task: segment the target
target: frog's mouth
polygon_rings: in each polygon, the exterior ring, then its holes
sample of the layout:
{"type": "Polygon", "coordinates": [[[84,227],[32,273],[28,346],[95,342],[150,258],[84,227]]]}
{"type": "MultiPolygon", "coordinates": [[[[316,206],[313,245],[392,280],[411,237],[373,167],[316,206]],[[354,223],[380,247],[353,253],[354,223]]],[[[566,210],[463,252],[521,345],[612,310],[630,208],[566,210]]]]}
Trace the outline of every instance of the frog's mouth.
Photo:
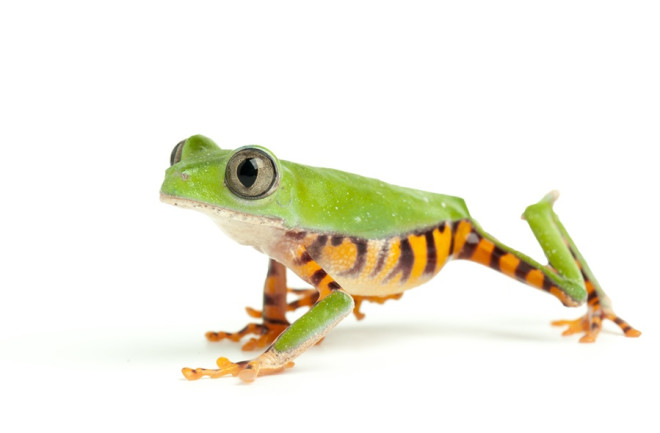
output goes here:
{"type": "Polygon", "coordinates": [[[209,216],[219,224],[223,226],[230,221],[262,226],[267,226],[279,228],[284,228],[283,221],[279,218],[248,214],[227,208],[221,207],[191,199],[174,196],[161,192],[160,197],[161,202],[187,209],[192,209],[203,213],[209,216]]]}

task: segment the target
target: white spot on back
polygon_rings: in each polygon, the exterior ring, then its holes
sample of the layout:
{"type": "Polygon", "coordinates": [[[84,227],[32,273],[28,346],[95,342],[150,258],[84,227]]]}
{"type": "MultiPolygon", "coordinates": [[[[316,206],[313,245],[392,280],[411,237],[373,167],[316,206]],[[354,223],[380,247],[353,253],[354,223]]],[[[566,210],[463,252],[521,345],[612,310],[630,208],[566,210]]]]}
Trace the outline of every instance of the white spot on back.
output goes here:
{"type": "Polygon", "coordinates": [[[467,236],[466,241],[466,243],[475,244],[479,242],[479,237],[476,233],[472,232],[467,236]]]}

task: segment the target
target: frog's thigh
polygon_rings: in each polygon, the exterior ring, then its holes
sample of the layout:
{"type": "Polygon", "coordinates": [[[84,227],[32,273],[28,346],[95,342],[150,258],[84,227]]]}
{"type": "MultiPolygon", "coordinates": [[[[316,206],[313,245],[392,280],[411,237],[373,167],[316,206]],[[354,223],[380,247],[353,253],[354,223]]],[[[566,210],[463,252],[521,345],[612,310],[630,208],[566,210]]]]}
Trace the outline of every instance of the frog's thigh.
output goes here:
{"type": "Polygon", "coordinates": [[[479,227],[475,221],[467,219],[456,222],[454,232],[454,258],[467,259],[483,264],[531,286],[545,291],[555,296],[566,306],[578,306],[586,301],[587,293],[581,271],[554,220],[551,207],[553,196],[547,196],[537,204],[528,207],[524,214],[534,234],[550,262],[550,266],[545,266],[522,253],[511,248],[498,241],[479,227]]]}

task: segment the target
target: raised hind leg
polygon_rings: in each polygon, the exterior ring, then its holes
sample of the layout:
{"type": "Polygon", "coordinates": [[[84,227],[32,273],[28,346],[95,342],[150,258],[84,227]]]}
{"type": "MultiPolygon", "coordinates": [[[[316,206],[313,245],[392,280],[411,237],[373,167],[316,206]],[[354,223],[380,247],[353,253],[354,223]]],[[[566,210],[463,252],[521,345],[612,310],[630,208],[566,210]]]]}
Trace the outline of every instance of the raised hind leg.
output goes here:
{"type": "MultiPolygon", "coordinates": [[[[611,320],[619,326],[626,337],[640,337],[641,332],[633,328],[624,320],[614,313],[609,297],[605,293],[565,228],[555,213],[550,210],[550,215],[561,236],[564,243],[569,250],[582,275],[587,293],[587,313],[581,317],[573,320],[562,320],[551,322],[555,326],[568,326],[562,335],[570,335],[581,332],[585,332],[579,341],[585,343],[595,341],[602,327],[603,320],[611,320]]],[[[544,198],[551,206],[558,196],[557,192],[553,192],[544,198]]]]}
{"type": "Polygon", "coordinates": [[[611,320],[619,326],[627,337],[636,337],[642,334],[614,313],[609,300],[557,216],[551,208],[558,195],[555,191],[544,197],[541,201],[527,208],[522,216],[529,224],[550,263],[547,267],[542,265],[525,255],[506,246],[485,232],[472,221],[466,220],[459,222],[455,230],[454,257],[478,262],[534,287],[551,293],[567,306],[578,306],[587,301],[587,313],[581,318],[569,321],[565,320],[553,322],[557,326],[568,325],[564,335],[584,332],[581,342],[594,342],[602,327],[603,320],[611,320]]]}

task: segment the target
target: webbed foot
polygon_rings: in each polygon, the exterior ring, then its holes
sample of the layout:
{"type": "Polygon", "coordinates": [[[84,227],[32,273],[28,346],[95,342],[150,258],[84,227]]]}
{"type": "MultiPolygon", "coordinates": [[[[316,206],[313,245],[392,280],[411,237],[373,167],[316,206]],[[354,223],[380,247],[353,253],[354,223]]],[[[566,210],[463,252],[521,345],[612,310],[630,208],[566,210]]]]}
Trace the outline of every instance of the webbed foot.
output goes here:
{"type": "Polygon", "coordinates": [[[205,335],[208,341],[216,342],[225,339],[235,342],[239,342],[243,337],[249,334],[253,334],[257,337],[252,337],[242,346],[242,350],[247,351],[266,348],[269,345],[289,326],[289,322],[277,323],[265,321],[264,323],[250,323],[238,332],[209,331],[205,335]]]}
{"type": "MultiPolygon", "coordinates": [[[[287,288],[287,292],[295,295],[297,299],[286,304],[286,312],[292,312],[303,307],[307,307],[311,308],[319,299],[319,292],[315,289],[303,289],[287,288]]],[[[258,318],[262,318],[262,311],[250,307],[246,307],[246,311],[251,317],[258,318]]]]}
{"type": "Polygon", "coordinates": [[[236,377],[237,376],[243,381],[248,383],[253,381],[259,376],[281,372],[286,368],[290,368],[294,366],[294,362],[287,362],[283,365],[278,365],[263,359],[263,355],[255,360],[234,363],[223,357],[218,358],[216,362],[218,369],[208,369],[200,368],[192,369],[187,367],[182,369],[182,373],[187,380],[197,380],[205,376],[212,378],[217,378],[229,375],[236,377]]]}
{"type": "Polygon", "coordinates": [[[294,289],[288,288],[287,292],[293,294],[299,298],[287,304],[287,310],[288,312],[297,310],[298,308],[305,307],[311,307],[318,301],[320,293],[315,289],[294,289]]]}
{"type": "Polygon", "coordinates": [[[587,313],[581,317],[573,320],[561,320],[550,322],[554,326],[567,326],[562,335],[566,336],[578,333],[585,333],[579,340],[582,343],[591,343],[595,341],[602,328],[602,322],[605,320],[610,320],[617,324],[621,329],[626,337],[638,337],[642,334],[617,315],[610,309],[597,308],[589,307],[587,313]]]}
{"type": "Polygon", "coordinates": [[[353,313],[357,320],[361,320],[365,318],[365,314],[360,311],[363,301],[366,301],[379,304],[384,304],[388,300],[396,300],[400,299],[403,295],[403,293],[396,293],[391,295],[381,296],[367,296],[353,295],[354,303],[353,313]]]}
{"type": "MultiPolygon", "coordinates": [[[[284,320],[264,319],[262,323],[250,323],[238,332],[212,331],[207,332],[205,336],[209,341],[216,342],[223,340],[238,342],[247,335],[252,334],[258,336],[250,338],[242,347],[242,350],[248,351],[266,348],[289,326],[289,322],[284,320]]],[[[303,307],[307,307],[311,308],[319,298],[319,292],[315,289],[295,289],[287,288],[287,292],[293,294],[299,298],[286,304],[286,311],[291,312],[303,307]]],[[[253,318],[260,319],[263,317],[263,311],[248,306],[245,309],[248,315],[253,318]]]]}

